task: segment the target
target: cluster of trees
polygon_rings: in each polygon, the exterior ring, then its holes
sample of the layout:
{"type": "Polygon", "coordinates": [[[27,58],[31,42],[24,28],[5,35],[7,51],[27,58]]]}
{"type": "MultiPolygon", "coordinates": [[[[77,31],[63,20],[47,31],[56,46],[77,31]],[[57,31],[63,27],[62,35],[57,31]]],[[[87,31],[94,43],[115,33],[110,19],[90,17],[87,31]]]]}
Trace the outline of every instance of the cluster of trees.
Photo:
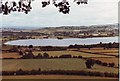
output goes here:
{"type": "Polygon", "coordinates": [[[103,66],[114,67],[115,67],[115,63],[109,63],[103,62],[99,60],[95,60],[95,63],[103,66]]]}
{"type": "Polygon", "coordinates": [[[47,46],[42,46],[44,47],[39,47],[41,51],[56,51],[67,50],[67,48],[65,47],[59,47],[47,46]]]}
{"type": "Polygon", "coordinates": [[[22,55],[23,56],[19,58],[22,59],[44,59],[48,58],[46,59],[50,58],[48,59],[55,58],[83,58],[83,57],[79,55],[80,56],[73,56],[69,54],[65,54],[58,56],[51,56],[47,53],[46,52],[42,54],[39,53],[36,57],[32,52],[28,52],[28,54],[22,55]]]}
{"type": "Polygon", "coordinates": [[[87,68],[89,69],[93,68],[91,67],[94,66],[95,62],[93,60],[89,59],[85,62],[87,68]]]}
{"type": "MultiPolygon", "coordinates": [[[[100,42],[99,44],[85,45],[80,45],[74,44],[76,45],[70,45],[67,47],[59,47],[47,46],[43,46],[35,47],[35,48],[31,45],[30,45],[24,48],[28,48],[28,52],[30,49],[31,51],[34,50],[38,51],[35,49],[39,49],[41,51],[57,51],[66,50],[70,48],[75,48],[79,49],[82,48],[86,48],[90,49],[96,47],[96,48],[99,47],[97,48],[102,47],[104,49],[117,48],[119,48],[119,43],[114,43],[116,42],[112,43],[111,42],[109,43],[104,43],[100,42]]],[[[9,49],[9,52],[18,52],[18,49],[20,49],[20,46],[16,47],[17,46],[13,46],[13,48],[9,49]]],[[[20,52],[20,51],[19,50],[19,52],[20,52]]]]}
{"type": "MultiPolygon", "coordinates": [[[[30,12],[32,8],[31,6],[31,2],[35,0],[19,0],[17,3],[15,0],[13,1],[7,0],[3,2],[2,0],[0,2],[0,13],[3,13],[3,15],[8,15],[9,13],[17,11],[18,12],[25,12],[23,13],[28,14],[28,12],[30,12]]],[[[69,14],[70,8],[69,2],[67,0],[63,0],[59,2],[57,1],[59,0],[50,0],[52,1],[49,0],[47,1],[43,1],[41,2],[42,6],[42,8],[43,8],[52,3],[53,5],[59,9],[59,12],[62,12],[64,14],[69,14]]],[[[74,3],[75,1],[78,5],[81,4],[88,4],[88,0],[74,0],[74,3]]]]}
{"type": "Polygon", "coordinates": [[[115,63],[108,63],[100,61],[100,60],[89,59],[85,62],[87,63],[85,64],[89,66],[86,68],[91,68],[94,64],[98,64],[99,65],[111,67],[115,67],[115,63]]]}
{"type": "Polygon", "coordinates": [[[37,70],[30,70],[32,71],[24,70],[20,69],[16,71],[2,71],[2,75],[8,75],[6,76],[11,75],[15,75],[13,76],[18,75],[49,75],[47,74],[51,75],[49,74],[62,75],[76,75],[89,76],[93,76],[106,77],[111,77],[118,78],[119,76],[119,74],[104,72],[99,72],[87,71],[79,70],[81,71],[73,70],[52,70],[44,71],[43,69],[43,72],[40,68],[37,70]]]}
{"type": "Polygon", "coordinates": [[[43,53],[43,55],[39,53],[36,57],[32,52],[28,52],[28,54],[22,55],[23,56],[19,59],[38,59],[45,58],[49,58],[49,54],[45,53],[43,53]]]}
{"type": "Polygon", "coordinates": [[[88,48],[88,49],[96,47],[101,47],[105,49],[114,48],[119,48],[119,43],[114,43],[116,42],[110,43],[112,42],[106,43],[99,42],[101,43],[97,44],[87,45],[76,45],[78,44],[73,45],[69,45],[68,48],[88,48]]]}
{"type": "Polygon", "coordinates": [[[34,51],[60,51],[67,50],[67,47],[59,47],[47,46],[43,46],[35,47],[32,45],[28,45],[30,46],[14,46],[7,51],[12,52],[17,52],[21,55],[24,55],[25,52],[34,51]],[[23,53],[23,51],[24,51],[24,52],[23,53]]]}

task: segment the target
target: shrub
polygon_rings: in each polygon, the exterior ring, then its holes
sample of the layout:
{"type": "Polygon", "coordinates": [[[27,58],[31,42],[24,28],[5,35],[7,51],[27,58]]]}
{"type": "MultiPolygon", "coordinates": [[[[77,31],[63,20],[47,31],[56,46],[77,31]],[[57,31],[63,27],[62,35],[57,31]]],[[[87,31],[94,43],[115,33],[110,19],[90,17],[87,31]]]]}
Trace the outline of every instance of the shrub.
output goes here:
{"type": "Polygon", "coordinates": [[[15,73],[15,71],[2,71],[2,75],[14,75],[15,73]]]}
{"type": "Polygon", "coordinates": [[[47,53],[43,53],[43,58],[49,58],[49,54],[47,53]]]}
{"type": "Polygon", "coordinates": [[[73,56],[73,58],[77,58],[77,56],[73,56]]]}
{"type": "Polygon", "coordinates": [[[39,53],[35,58],[39,59],[42,58],[43,58],[42,54],[39,53]]]}
{"type": "Polygon", "coordinates": [[[83,57],[79,55],[78,58],[82,58],[83,57]]]}
{"type": "Polygon", "coordinates": [[[25,73],[27,72],[22,70],[22,69],[18,69],[20,70],[16,71],[16,75],[24,75],[29,73],[25,73]]]}
{"type": "Polygon", "coordinates": [[[114,67],[116,65],[113,63],[109,63],[109,67],[114,67]]]}
{"type": "Polygon", "coordinates": [[[72,55],[68,54],[64,55],[59,56],[59,58],[72,58],[72,55]]]}
{"type": "Polygon", "coordinates": [[[101,65],[103,63],[99,60],[96,60],[95,63],[101,65]]]}
{"type": "Polygon", "coordinates": [[[88,59],[85,63],[87,68],[90,69],[91,69],[94,64],[94,61],[92,59],[88,59]]]}
{"type": "Polygon", "coordinates": [[[54,58],[60,58],[58,56],[54,56],[54,58]]]}
{"type": "Polygon", "coordinates": [[[108,64],[106,63],[102,63],[103,66],[108,66],[108,64]]]}

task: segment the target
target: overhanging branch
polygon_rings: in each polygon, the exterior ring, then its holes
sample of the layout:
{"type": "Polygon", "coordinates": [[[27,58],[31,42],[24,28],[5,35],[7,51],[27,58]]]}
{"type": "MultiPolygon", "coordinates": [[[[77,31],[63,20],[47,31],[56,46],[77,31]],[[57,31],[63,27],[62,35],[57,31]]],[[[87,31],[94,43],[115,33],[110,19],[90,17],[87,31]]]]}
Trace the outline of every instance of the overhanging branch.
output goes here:
{"type": "MultiPolygon", "coordinates": [[[[33,3],[31,2],[35,0],[18,0],[19,1],[13,0],[0,0],[0,13],[4,14],[2,15],[7,15],[11,13],[12,12],[25,12],[23,13],[28,14],[28,12],[30,12],[32,8],[31,3],[33,3]]],[[[60,0],[62,1],[58,0],[44,0],[40,3],[42,4],[42,8],[46,7],[46,6],[51,4],[55,6],[57,9],[58,7],[58,11],[64,14],[69,14],[70,10],[70,5],[68,0],[60,0]]],[[[82,4],[88,4],[88,0],[76,0],[72,1],[79,5],[82,4]]]]}

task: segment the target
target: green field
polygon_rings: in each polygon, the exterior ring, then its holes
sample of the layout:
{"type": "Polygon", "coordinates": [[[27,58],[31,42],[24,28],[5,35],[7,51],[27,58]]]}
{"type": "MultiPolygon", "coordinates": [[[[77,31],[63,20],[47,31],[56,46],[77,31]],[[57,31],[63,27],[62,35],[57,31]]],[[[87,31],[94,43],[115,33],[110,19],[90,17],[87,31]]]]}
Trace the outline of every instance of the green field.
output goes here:
{"type": "Polygon", "coordinates": [[[18,60],[14,59],[15,60],[11,59],[13,60],[4,60],[2,61],[3,65],[3,67],[2,67],[4,71],[12,71],[20,69],[20,68],[24,70],[28,70],[37,69],[41,68],[41,70],[81,70],[94,71],[107,72],[118,73],[118,69],[116,68],[107,67],[96,65],[94,65],[92,69],[87,69],[85,65],[85,60],[79,59],[16,59],[18,60]]]}

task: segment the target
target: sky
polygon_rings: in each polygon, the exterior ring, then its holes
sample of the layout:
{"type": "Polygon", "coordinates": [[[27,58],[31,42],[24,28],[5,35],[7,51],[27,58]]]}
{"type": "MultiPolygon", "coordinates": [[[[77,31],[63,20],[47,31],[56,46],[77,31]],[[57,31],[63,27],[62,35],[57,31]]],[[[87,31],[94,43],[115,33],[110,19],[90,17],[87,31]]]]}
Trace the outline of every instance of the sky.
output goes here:
{"type": "Polygon", "coordinates": [[[41,6],[41,0],[34,0],[36,1],[32,2],[32,11],[27,14],[27,15],[23,13],[17,13],[15,12],[8,15],[4,15],[0,14],[2,18],[2,20],[0,20],[0,23],[2,23],[2,26],[5,27],[38,27],[36,28],[43,27],[51,27],[68,26],[81,26],[96,25],[109,24],[113,24],[118,22],[118,1],[120,0],[88,0],[88,4],[78,5],[74,3],[73,4],[73,0],[68,0],[70,3],[70,13],[66,15],[58,12],[58,8],[52,5],[48,5],[47,7],[43,8],[41,6]]]}

